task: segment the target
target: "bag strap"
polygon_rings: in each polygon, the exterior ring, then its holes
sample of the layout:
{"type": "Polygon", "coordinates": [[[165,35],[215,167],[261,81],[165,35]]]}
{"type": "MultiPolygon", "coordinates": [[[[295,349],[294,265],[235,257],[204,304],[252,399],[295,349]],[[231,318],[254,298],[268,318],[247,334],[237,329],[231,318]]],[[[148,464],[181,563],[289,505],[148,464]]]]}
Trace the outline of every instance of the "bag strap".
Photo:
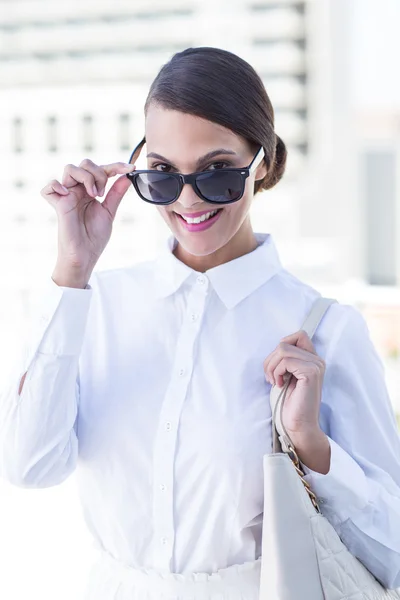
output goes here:
{"type": "MultiPolygon", "coordinates": [[[[286,396],[287,389],[293,376],[287,372],[283,377],[285,383],[282,388],[275,386],[272,387],[270,396],[271,410],[273,417],[272,421],[273,443],[273,453],[282,452],[282,451],[291,455],[295,449],[283,423],[282,418],[283,407],[286,396]]],[[[338,301],[333,298],[318,297],[313,304],[309,313],[300,329],[304,330],[311,339],[330,305],[338,301]]]]}

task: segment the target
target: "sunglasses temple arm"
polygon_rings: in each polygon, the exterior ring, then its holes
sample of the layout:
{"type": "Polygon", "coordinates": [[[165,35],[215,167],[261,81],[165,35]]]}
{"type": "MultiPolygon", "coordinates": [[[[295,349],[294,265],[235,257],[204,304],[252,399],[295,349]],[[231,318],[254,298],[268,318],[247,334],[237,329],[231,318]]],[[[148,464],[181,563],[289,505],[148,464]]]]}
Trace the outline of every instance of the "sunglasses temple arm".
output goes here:
{"type": "Polygon", "coordinates": [[[135,148],[132,153],[129,159],[128,163],[131,164],[135,164],[139,156],[141,150],[146,141],[144,136],[143,138],[135,148]]]}
{"type": "Polygon", "coordinates": [[[254,157],[248,168],[250,173],[252,173],[258,166],[261,161],[261,159],[265,156],[265,152],[263,147],[262,145],[257,153],[254,157]]]}

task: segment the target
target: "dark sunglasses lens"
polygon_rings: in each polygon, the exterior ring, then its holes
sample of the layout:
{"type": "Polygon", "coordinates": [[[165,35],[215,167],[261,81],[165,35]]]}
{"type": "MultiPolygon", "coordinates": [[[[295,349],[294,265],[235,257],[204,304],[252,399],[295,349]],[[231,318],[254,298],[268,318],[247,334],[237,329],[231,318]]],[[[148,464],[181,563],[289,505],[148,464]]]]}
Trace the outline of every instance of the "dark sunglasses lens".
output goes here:
{"type": "Polygon", "coordinates": [[[151,173],[147,173],[139,174],[136,179],[137,186],[141,193],[147,200],[155,202],[168,202],[173,200],[177,196],[179,187],[178,180],[168,174],[153,172],[151,173]]]}
{"type": "Polygon", "coordinates": [[[229,201],[233,201],[239,199],[243,191],[243,181],[240,173],[234,172],[227,172],[215,170],[216,171],[207,172],[198,176],[196,180],[197,186],[199,190],[205,198],[217,203],[221,203],[229,201]]]}

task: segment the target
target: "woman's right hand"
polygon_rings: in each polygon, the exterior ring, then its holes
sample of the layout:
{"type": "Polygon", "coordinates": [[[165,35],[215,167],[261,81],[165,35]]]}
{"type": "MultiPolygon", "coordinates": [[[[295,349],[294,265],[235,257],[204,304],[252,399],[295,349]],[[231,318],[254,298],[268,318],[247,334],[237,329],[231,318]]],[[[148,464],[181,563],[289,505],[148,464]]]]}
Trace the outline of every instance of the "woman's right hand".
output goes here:
{"type": "Polygon", "coordinates": [[[58,219],[58,253],[57,262],[52,277],[57,284],[69,287],[85,287],[96,264],[111,237],[113,222],[120,203],[131,183],[125,175],[135,169],[134,165],[120,162],[99,166],[88,159],[84,159],[79,166],[69,164],[65,167],[61,183],[56,180],[50,181],[41,191],[41,195],[56,211],[58,219]],[[109,190],[103,202],[97,201],[96,197],[103,196],[108,178],[121,174],[109,190]]]}

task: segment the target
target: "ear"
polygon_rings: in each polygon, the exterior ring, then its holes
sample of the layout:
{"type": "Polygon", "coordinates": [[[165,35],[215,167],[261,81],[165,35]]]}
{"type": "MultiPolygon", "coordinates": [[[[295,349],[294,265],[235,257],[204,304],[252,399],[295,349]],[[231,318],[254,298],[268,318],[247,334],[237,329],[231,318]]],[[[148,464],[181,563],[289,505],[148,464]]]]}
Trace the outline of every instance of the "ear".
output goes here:
{"type": "Polygon", "coordinates": [[[267,166],[265,160],[264,158],[257,168],[255,172],[255,181],[265,179],[263,178],[267,175],[268,169],[267,171],[267,166]]]}

